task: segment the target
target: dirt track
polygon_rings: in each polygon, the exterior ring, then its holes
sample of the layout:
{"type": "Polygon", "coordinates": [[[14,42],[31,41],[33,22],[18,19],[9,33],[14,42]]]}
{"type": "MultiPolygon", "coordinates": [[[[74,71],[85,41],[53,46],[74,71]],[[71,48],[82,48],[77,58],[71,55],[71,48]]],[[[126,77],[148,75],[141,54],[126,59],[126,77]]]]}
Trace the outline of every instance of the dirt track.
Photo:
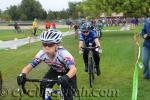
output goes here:
{"type": "MultiPolygon", "coordinates": [[[[0,29],[14,29],[14,26],[0,26],[0,29]]],[[[56,25],[57,28],[68,28],[68,26],[66,25],[56,25]]],[[[31,29],[33,27],[31,26],[21,26],[21,29],[31,29]]],[[[44,25],[40,25],[39,28],[41,29],[45,29],[45,26],[44,25]]]]}

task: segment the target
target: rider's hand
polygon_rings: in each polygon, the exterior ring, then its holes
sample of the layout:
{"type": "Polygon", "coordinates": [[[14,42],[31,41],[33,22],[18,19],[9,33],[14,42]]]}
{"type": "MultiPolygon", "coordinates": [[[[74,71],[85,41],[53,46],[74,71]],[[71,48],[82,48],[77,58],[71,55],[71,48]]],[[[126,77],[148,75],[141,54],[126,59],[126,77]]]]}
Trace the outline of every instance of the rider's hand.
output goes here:
{"type": "Polygon", "coordinates": [[[61,84],[68,84],[69,78],[67,75],[63,75],[62,77],[58,78],[58,83],[61,84]]]}
{"type": "Polygon", "coordinates": [[[25,73],[21,73],[17,78],[17,81],[18,85],[22,85],[25,84],[26,78],[26,74],[25,73]]]}
{"type": "Polygon", "coordinates": [[[150,36],[148,34],[144,34],[143,38],[144,36],[144,40],[145,38],[146,40],[150,39],[150,36]]]}
{"type": "Polygon", "coordinates": [[[83,54],[83,52],[82,48],[80,48],[79,53],[79,54],[83,54]]]}
{"type": "Polygon", "coordinates": [[[102,48],[100,46],[96,46],[98,47],[94,50],[97,51],[98,53],[102,53],[102,48]]]}

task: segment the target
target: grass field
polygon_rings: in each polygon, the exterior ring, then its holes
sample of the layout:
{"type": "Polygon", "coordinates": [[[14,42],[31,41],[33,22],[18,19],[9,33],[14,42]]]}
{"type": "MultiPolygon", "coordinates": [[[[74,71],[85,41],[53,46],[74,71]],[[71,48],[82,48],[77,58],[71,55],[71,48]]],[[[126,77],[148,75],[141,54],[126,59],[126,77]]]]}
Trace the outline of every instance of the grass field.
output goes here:
{"type": "MultiPolygon", "coordinates": [[[[13,40],[15,38],[25,38],[29,36],[32,36],[33,30],[31,29],[24,29],[23,32],[22,32],[18,34],[17,34],[15,30],[0,30],[0,40],[6,41],[7,40],[13,40]]],[[[58,30],[62,31],[63,32],[68,31],[68,29],[66,28],[59,28],[58,30]]],[[[42,30],[37,29],[39,30],[37,30],[37,35],[41,34],[42,30]]]]}
{"type": "MultiPolygon", "coordinates": [[[[107,32],[103,33],[103,36],[101,41],[103,52],[101,55],[101,65],[102,75],[96,78],[93,89],[93,97],[91,93],[92,93],[88,83],[88,74],[84,72],[84,66],[82,58],[82,56],[78,54],[78,44],[78,40],[75,40],[73,34],[72,36],[68,36],[64,38],[62,43],[64,47],[68,49],[74,57],[76,62],[78,71],[77,73],[78,83],[78,87],[80,90],[84,90],[81,95],[81,100],[131,100],[132,90],[132,83],[134,68],[134,42],[133,38],[134,32],[139,32],[141,25],[134,30],[125,32],[126,31],[116,32],[107,32]],[[108,91],[110,90],[114,90],[118,92],[115,96],[111,96],[108,91]],[[86,90],[88,91],[87,96],[86,94],[86,90]]],[[[8,96],[2,96],[1,95],[0,100],[19,100],[19,97],[13,97],[12,94],[13,89],[17,89],[16,77],[20,72],[23,67],[32,60],[32,59],[41,47],[41,42],[36,42],[38,43],[33,43],[31,46],[27,45],[23,46],[16,50],[0,50],[0,58],[1,56],[0,65],[0,71],[2,72],[4,81],[4,88],[7,88],[9,93],[8,96]]],[[[143,70],[139,69],[139,81],[138,100],[149,100],[150,96],[149,94],[150,92],[150,87],[149,85],[150,81],[146,80],[143,79],[142,71],[143,70]]],[[[29,74],[28,77],[33,78],[41,78],[47,70],[49,68],[44,64],[42,63],[29,74]]],[[[37,97],[31,97],[23,96],[21,100],[41,100],[41,98],[37,97]]],[[[28,84],[28,87],[33,88],[35,88],[35,86],[31,84],[28,84]]]]}

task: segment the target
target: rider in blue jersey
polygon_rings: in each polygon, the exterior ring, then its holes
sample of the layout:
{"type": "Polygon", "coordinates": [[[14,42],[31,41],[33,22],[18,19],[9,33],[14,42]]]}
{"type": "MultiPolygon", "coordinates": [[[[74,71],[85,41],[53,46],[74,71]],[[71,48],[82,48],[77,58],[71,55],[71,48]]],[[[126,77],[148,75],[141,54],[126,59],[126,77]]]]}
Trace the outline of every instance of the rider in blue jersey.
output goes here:
{"type": "MultiPolygon", "coordinates": [[[[83,52],[83,56],[85,67],[85,72],[89,71],[88,70],[88,52],[87,50],[83,50],[80,48],[85,47],[89,47],[89,43],[92,43],[92,47],[96,47],[100,47],[100,45],[97,35],[95,31],[91,30],[91,28],[90,24],[86,23],[84,23],[81,27],[80,39],[79,46],[80,52],[84,51],[83,52]]],[[[94,50],[93,51],[93,55],[96,67],[97,75],[99,76],[101,73],[99,65],[100,62],[99,49],[97,48],[94,50]]]]}

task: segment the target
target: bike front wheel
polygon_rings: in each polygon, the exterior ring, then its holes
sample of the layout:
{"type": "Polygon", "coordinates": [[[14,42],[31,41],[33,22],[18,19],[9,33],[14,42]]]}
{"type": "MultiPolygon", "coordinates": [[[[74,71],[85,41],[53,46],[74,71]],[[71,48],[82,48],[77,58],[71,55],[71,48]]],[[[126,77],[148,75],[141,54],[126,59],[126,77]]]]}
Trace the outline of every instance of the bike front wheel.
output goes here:
{"type": "Polygon", "coordinates": [[[89,70],[89,83],[91,88],[92,88],[94,81],[94,72],[93,67],[94,69],[93,62],[92,57],[91,59],[90,57],[88,66],[89,70]]]}

